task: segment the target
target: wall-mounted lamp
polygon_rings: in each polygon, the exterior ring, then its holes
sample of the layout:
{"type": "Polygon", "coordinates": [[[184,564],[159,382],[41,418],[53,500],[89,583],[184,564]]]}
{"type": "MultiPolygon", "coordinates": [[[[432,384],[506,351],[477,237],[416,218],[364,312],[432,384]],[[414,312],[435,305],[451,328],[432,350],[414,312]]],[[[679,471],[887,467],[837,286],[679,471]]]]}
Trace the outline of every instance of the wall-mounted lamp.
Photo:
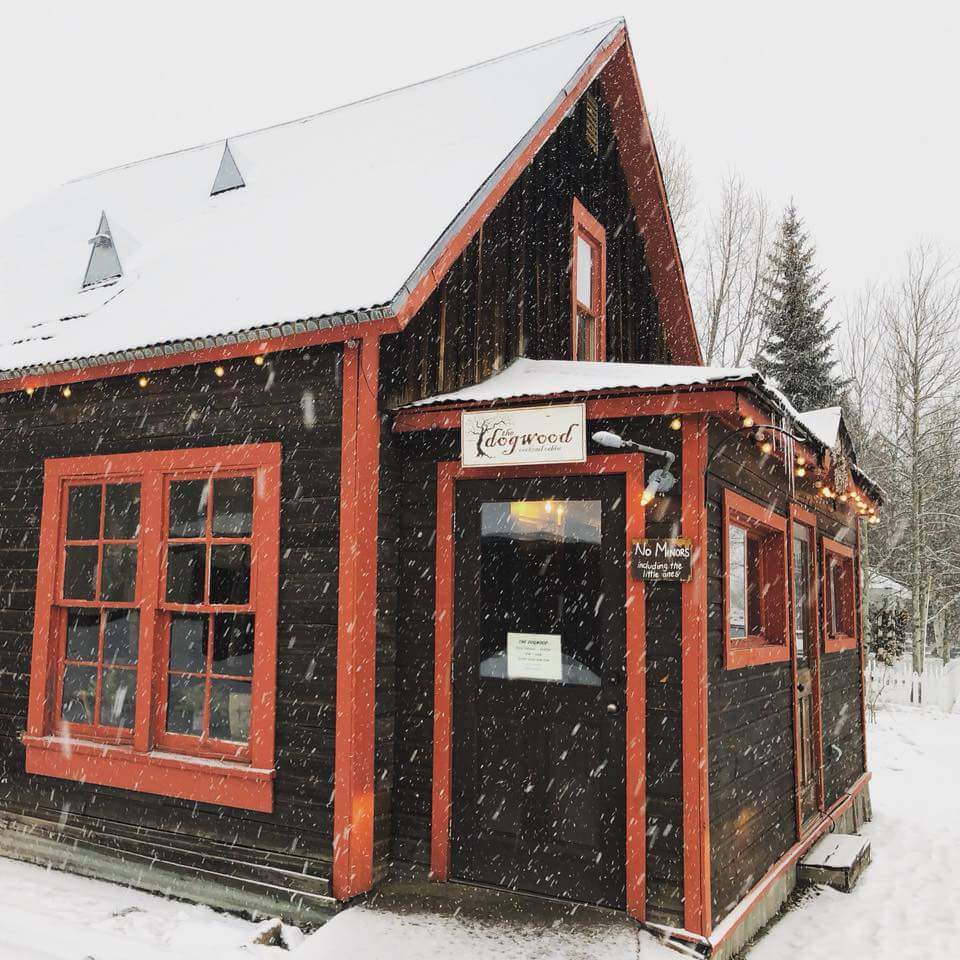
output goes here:
{"type": "Polygon", "coordinates": [[[610,431],[597,431],[592,435],[592,439],[601,446],[611,449],[629,449],[664,458],[666,462],[666,467],[653,471],[641,497],[641,506],[647,506],[656,496],[668,493],[676,484],[677,480],[670,471],[675,459],[675,455],[669,451],[644,445],[624,438],[610,431]]]}

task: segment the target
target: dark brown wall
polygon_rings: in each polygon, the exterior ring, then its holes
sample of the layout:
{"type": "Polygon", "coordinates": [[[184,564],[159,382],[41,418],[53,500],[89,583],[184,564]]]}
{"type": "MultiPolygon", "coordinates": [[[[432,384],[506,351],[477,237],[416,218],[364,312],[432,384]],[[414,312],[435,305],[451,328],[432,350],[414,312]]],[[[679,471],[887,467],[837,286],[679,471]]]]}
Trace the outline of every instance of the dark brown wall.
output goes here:
{"type": "MultiPolygon", "coordinates": [[[[787,516],[791,485],[780,460],[762,456],[753,444],[735,437],[715,459],[707,481],[708,513],[708,720],[712,895],[714,923],[719,922],[796,840],[793,711],[793,687],[790,661],[726,671],[723,664],[724,590],[722,544],[722,489],[728,487],[787,516]]],[[[863,768],[860,699],[859,653],[826,654],[820,674],[824,699],[825,783],[827,805],[856,780],[863,768]],[[831,760],[830,744],[836,742],[842,750],[842,759],[831,760]]],[[[793,495],[798,503],[818,516],[818,548],[823,534],[853,544],[853,533],[846,515],[809,496],[805,486],[793,495]]],[[[727,430],[711,429],[710,444],[713,451],[727,430]]]]}
{"type": "MultiPolygon", "coordinates": [[[[399,860],[423,864],[429,863],[433,738],[434,628],[436,503],[436,462],[460,459],[459,434],[455,431],[395,434],[390,444],[399,463],[399,484],[396,498],[399,550],[397,569],[395,758],[393,800],[393,856],[399,860]]],[[[650,589],[646,604],[648,648],[647,777],[648,791],[647,858],[648,906],[651,919],[678,924],[682,917],[682,814],[680,788],[680,590],[673,584],[650,589]]],[[[587,433],[606,428],[622,431],[635,440],[674,449],[679,454],[679,438],[659,421],[591,422],[587,433]]],[[[670,498],[647,517],[650,536],[669,535],[679,523],[679,498],[670,498]]],[[[649,457],[646,471],[655,470],[661,463],[649,457]]]]}
{"type": "Polygon", "coordinates": [[[609,117],[600,98],[600,155],[594,154],[583,135],[583,103],[563,121],[447,273],[440,286],[403,333],[385,340],[386,399],[391,406],[478,382],[520,355],[536,359],[570,359],[570,263],[573,199],[576,195],[607,230],[607,356],[609,360],[668,362],[652,288],[609,117]]]}
{"type": "Polygon", "coordinates": [[[76,385],[69,401],[53,390],[0,397],[0,763],[0,808],[67,831],[86,831],[89,843],[259,879],[275,867],[306,875],[278,881],[325,893],[332,850],[332,803],[336,665],[341,391],[338,348],[325,348],[276,356],[261,368],[246,360],[226,364],[226,377],[217,381],[210,366],[152,373],[148,388],[141,391],[131,377],[76,385]],[[280,587],[275,812],[262,814],[25,774],[20,736],[26,719],[44,459],[57,457],[263,442],[282,443],[280,587]],[[303,397],[311,392],[313,418],[304,418],[303,397]]]}

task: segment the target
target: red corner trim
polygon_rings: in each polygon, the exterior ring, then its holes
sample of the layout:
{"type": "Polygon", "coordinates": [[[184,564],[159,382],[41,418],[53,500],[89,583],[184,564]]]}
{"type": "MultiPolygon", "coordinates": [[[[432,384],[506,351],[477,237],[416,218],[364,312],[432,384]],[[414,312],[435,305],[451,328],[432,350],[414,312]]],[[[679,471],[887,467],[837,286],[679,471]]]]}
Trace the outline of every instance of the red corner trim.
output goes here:
{"type": "Polygon", "coordinates": [[[606,361],[606,233],[604,227],[575,196],[572,205],[571,253],[570,260],[570,290],[571,314],[570,335],[571,339],[570,356],[572,360],[582,359],[577,354],[579,318],[576,288],[578,264],[578,238],[582,233],[594,251],[596,268],[591,278],[591,296],[597,307],[595,318],[596,361],[606,361]]]}
{"type": "Polygon", "coordinates": [[[690,931],[708,937],[712,923],[711,897],[707,730],[707,526],[705,494],[705,473],[707,460],[708,426],[705,415],[683,417],[682,434],[681,494],[683,536],[692,540],[694,546],[691,579],[682,585],[681,642],[681,682],[683,838],[684,848],[684,927],[690,931]]]}
{"type": "MultiPolygon", "coordinates": [[[[457,480],[621,474],[625,475],[627,508],[626,527],[627,549],[632,541],[644,535],[644,512],[639,506],[643,488],[643,455],[597,455],[582,463],[506,468],[463,468],[458,461],[440,462],[437,468],[437,528],[436,549],[434,716],[434,735],[430,870],[433,880],[449,879],[452,765],[452,675],[454,631],[454,585],[455,577],[454,534],[455,485],[457,480]]],[[[628,914],[642,921],[645,917],[646,885],[646,729],[645,592],[643,583],[633,578],[625,557],[627,706],[626,723],[626,903],[628,914]]]]}
{"type": "Polygon", "coordinates": [[[333,893],[341,901],[370,890],[373,880],[375,693],[377,559],[380,424],[377,406],[379,363],[379,339],[374,336],[345,344],[343,360],[343,409],[342,430],[336,710],[333,893]]]}

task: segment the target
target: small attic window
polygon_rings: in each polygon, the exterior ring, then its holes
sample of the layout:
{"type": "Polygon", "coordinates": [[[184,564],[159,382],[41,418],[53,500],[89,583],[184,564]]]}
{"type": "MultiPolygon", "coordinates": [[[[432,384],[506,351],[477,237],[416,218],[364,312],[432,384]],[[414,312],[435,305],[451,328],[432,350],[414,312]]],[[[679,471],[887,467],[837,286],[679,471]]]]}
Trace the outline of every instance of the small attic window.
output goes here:
{"type": "Polygon", "coordinates": [[[583,96],[582,107],[582,123],[584,139],[595,156],[599,154],[599,104],[596,96],[588,92],[583,96]]]}
{"type": "Polygon", "coordinates": [[[244,187],[245,183],[237,165],[228,141],[225,141],[224,149],[218,170],[210,194],[212,196],[232,190],[244,187]]]}
{"type": "Polygon", "coordinates": [[[97,232],[89,241],[91,248],[90,254],[83,282],[83,288],[94,286],[109,280],[114,280],[122,276],[122,269],[106,215],[102,212],[97,232]]]}

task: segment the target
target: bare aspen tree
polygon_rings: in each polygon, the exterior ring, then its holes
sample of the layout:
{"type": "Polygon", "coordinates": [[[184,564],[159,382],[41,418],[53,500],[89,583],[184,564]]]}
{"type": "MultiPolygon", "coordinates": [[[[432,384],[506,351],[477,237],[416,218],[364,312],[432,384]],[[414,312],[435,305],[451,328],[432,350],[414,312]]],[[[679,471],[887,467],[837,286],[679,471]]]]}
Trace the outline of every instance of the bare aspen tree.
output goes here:
{"type": "Polygon", "coordinates": [[[923,242],[908,254],[906,272],[887,308],[883,330],[888,342],[887,371],[889,377],[892,436],[898,461],[897,482],[906,500],[908,556],[905,563],[912,593],[913,623],[913,667],[916,674],[922,674],[934,573],[931,536],[943,520],[942,498],[945,468],[955,455],[957,422],[955,414],[960,366],[956,341],[960,323],[960,291],[955,272],[944,256],[934,247],[923,242]]]}
{"type": "Polygon", "coordinates": [[[690,273],[695,255],[692,245],[695,222],[696,196],[697,190],[691,162],[684,146],[673,137],[661,114],[653,113],[650,119],[671,215],[681,252],[690,273]]]}
{"type": "Polygon", "coordinates": [[[710,218],[705,228],[701,254],[702,261],[696,296],[701,339],[706,363],[736,365],[749,362],[761,342],[762,291],[768,239],[769,219],[766,203],[762,195],[749,189],[739,174],[731,172],[723,183],[719,208],[710,218]]]}

